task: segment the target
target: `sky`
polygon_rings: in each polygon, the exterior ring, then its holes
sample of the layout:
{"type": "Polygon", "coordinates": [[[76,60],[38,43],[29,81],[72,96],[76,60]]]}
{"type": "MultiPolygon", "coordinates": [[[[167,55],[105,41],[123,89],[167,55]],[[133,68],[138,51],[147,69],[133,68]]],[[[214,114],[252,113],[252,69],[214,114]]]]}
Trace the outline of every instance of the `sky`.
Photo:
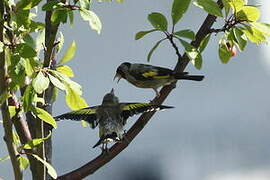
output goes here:
{"type": "MultiPolygon", "coordinates": [[[[104,180],[102,179],[120,180],[129,178],[155,180],[173,180],[177,179],[190,180],[259,180],[270,179],[270,145],[269,141],[270,131],[270,99],[269,94],[270,88],[269,77],[270,79],[269,46],[247,45],[245,52],[239,52],[226,66],[219,61],[217,46],[219,35],[213,35],[209,45],[203,54],[203,66],[201,70],[197,70],[190,64],[186,70],[192,74],[202,74],[206,76],[202,82],[181,81],[163,104],[174,106],[176,108],[156,113],[144,129],[127,148],[109,163],[90,176],[86,179],[104,180]]],[[[68,63],[73,69],[75,74],[74,80],[83,86],[83,96],[90,106],[100,104],[104,95],[114,88],[116,94],[122,102],[136,101],[141,102],[148,102],[156,95],[152,89],[139,89],[122,80],[118,84],[112,81],[116,69],[122,62],[147,63],[146,57],[155,42],[162,38],[162,34],[154,33],[138,41],[134,40],[135,32],[152,29],[146,17],[150,12],[161,12],[169,18],[172,1],[154,0],[131,1],[127,0],[123,3],[94,3],[92,8],[100,18],[103,24],[103,28],[100,35],[91,30],[77,15],[72,29],[67,25],[60,27],[65,37],[65,49],[74,39],[77,44],[77,51],[73,60],[68,63]]],[[[59,175],[81,166],[101,153],[99,148],[91,149],[98,139],[98,129],[82,128],[79,122],[61,121],[53,134],[53,164],[59,175]]],[[[169,43],[165,42],[154,52],[150,64],[173,68],[176,63],[177,58],[173,49],[169,43]]],[[[176,30],[191,29],[196,32],[207,15],[200,9],[192,5],[180,23],[176,26],[176,30]]],[[[59,98],[54,105],[53,115],[58,115],[70,111],[65,104],[64,95],[60,94],[59,98]]],[[[12,179],[11,166],[8,161],[0,164],[0,177],[6,180],[12,179]]],[[[263,21],[270,23],[269,12],[265,7],[269,7],[269,1],[261,1],[263,13],[263,21]]],[[[6,150],[4,142],[0,140],[0,157],[6,155],[6,150]]],[[[134,123],[139,116],[129,119],[127,129],[134,123]]],[[[3,137],[3,129],[0,129],[0,136],[3,137]]],[[[28,170],[25,179],[30,179],[28,170]]],[[[215,27],[221,27],[218,22],[215,27]]]]}

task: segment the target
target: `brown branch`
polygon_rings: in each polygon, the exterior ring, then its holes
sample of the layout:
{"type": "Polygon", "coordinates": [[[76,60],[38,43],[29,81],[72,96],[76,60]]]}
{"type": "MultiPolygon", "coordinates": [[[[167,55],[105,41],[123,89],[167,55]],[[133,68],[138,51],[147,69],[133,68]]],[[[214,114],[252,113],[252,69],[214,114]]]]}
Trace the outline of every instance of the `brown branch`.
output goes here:
{"type": "MultiPolygon", "coordinates": [[[[2,105],[1,104],[1,109],[3,121],[4,135],[4,139],[6,143],[8,151],[11,161],[13,169],[14,174],[14,178],[17,180],[21,180],[23,177],[19,162],[17,158],[18,153],[16,149],[16,146],[13,141],[12,122],[10,118],[10,115],[8,107],[8,102],[6,98],[2,105]]],[[[0,85],[1,83],[0,90],[0,95],[7,94],[8,90],[7,73],[7,65],[5,57],[5,51],[4,51],[0,53],[0,85]]],[[[4,11],[4,1],[2,0],[0,2],[0,21],[3,21],[4,11]]],[[[4,30],[2,26],[0,26],[0,41],[4,42],[3,41],[4,37],[4,30]]]]}
{"type": "MultiPolygon", "coordinates": [[[[91,161],[79,168],[63,175],[57,178],[59,180],[70,180],[70,179],[74,180],[81,179],[93,173],[101,167],[110,161],[128,146],[128,144],[125,140],[124,142],[113,145],[109,150],[110,153],[105,155],[103,153],[91,161]]],[[[155,113],[156,112],[143,113],[136,122],[130,129],[127,133],[126,137],[130,143],[141,131],[144,127],[155,113]]],[[[201,41],[205,38],[216,19],[216,17],[212,15],[208,15],[196,35],[196,39],[190,43],[195,47],[199,47],[201,41]]],[[[168,85],[170,86],[165,86],[161,89],[159,97],[154,99],[153,102],[157,104],[162,104],[167,97],[174,88],[174,85],[168,85]]],[[[178,58],[180,59],[177,63],[175,67],[175,72],[183,72],[189,62],[189,59],[185,53],[182,57],[177,54],[178,58]]],[[[218,0],[218,4],[223,9],[222,0],[218,0]]]]}

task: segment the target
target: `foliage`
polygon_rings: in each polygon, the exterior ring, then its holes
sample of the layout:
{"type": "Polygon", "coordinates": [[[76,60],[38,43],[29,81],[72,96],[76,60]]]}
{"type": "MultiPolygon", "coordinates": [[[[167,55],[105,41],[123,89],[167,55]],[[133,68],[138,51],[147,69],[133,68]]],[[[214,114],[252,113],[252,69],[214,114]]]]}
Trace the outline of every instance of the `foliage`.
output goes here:
{"type": "Polygon", "coordinates": [[[258,44],[263,42],[267,42],[266,37],[270,37],[270,24],[259,22],[257,22],[260,17],[260,11],[257,7],[249,5],[248,6],[244,0],[223,0],[224,10],[218,4],[212,0],[197,0],[192,3],[210,14],[224,19],[225,25],[219,29],[212,29],[209,34],[197,49],[190,43],[182,38],[193,41],[195,38],[195,33],[189,29],[175,31],[175,26],[181,19],[187,10],[190,4],[190,0],[174,0],[171,12],[172,29],[170,34],[168,30],[168,21],[164,15],[158,12],[150,13],[148,16],[148,21],[150,22],[154,29],[138,32],[135,36],[135,40],[141,39],[146,35],[157,31],[162,32],[165,36],[165,38],[158,41],[149,52],[147,59],[149,62],[153,53],[162,42],[167,39],[173,42],[174,39],[178,39],[188,57],[194,66],[198,69],[202,69],[202,56],[201,54],[207,45],[212,33],[217,33],[222,32],[223,34],[219,41],[219,56],[222,63],[228,63],[232,56],[236,56],[237,48],[242,52],[246,46],[248,41],[258,44]]]}

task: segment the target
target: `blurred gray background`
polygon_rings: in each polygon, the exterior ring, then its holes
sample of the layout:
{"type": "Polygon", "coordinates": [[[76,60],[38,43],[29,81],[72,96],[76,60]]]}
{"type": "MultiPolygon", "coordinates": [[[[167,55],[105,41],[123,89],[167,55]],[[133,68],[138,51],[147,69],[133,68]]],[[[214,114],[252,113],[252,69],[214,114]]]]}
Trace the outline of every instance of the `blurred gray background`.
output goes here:
{"type": "MultiPolygon", "coordinates": [[[[125,150],[108,164],[86,179],[102,180],[106,179],[115,180],[177,180],[270,180],[270,144],[269,140],[270,132],[270,86],[269,77],[270,63],[269,46],[248,45],[245,52],[239,52],[226,66],[219,61],[217,46],[218,36],[213,35],[209,45],[203,54],[203,67],[201,71],[196,70],[191,64],[187,69],[191,74],[205,74],[205,79],[201,82],[182,81],[171,94],[164,104],[176,106],[176,108],[156,113],[147,126],[125,150]]],[[[135,1],[127,0],[123,3],[94,3],[93,9],[101,19],[103,28],[100,36],[89,28],[88,24],[83,22],[77,15],[73,29],[66,25],[61,28],[65,36],[65,49],[75,39],[78,48],[74,59],[67,64],[73,68],[75,75],[74,80],[82,85],[84,92],[83,96],[91,106],[101,103],[102,97],[113,88],[121,101],[136,101],[147,102],[153,98],[155,94],[153,90],[135,88],[122,79],[118,84],[112,81],[117,66],[125,61],[146,63],[146,56],[156,41],[162,38],[161,33],[152,33],[141,40],[135,41],[134,36],[137,31],[152,29],[147,20],[147,15],[152,12],[158,11],[169,17],[172,1],[156,0],[135,1]]],[[[59,175],[79,167],[97,156],[100,152],[100,148],[92,149],[93,144],[98,140],[98,129],[82,128],[80,122],[60,121],[53,135],[53,164],[59,175]]],[[[169,43],[165,41],[153,54],[151,64],[173,68],[177,59],[174,51],[169,43]]],[[[176,28],[178,30],[190,28],[196,32],[206,15],[202,10],[192,5],[176,28]]],[[[54,106],[53,114],[57,115],[69,111],[62,92],[54,106]]],[[[10,162],[0,163],[0,177],[6,180],[13,179],[10,162]]],[[[269,11],[267,16],[268,1],[261,2],[265,9],[263,9],[264,21],[270,22],[269,11]]],[[[7,153],[3,140],[0,140],[0,158],[7,153]]],[[[134,123],[138,116],[129,120],[128,128],[134,123]]],[[[0,128],[0,137],[3,137],[3,128],[0,128]]],[[[25,179],[31,179],[28,170],[25,179]]]]}

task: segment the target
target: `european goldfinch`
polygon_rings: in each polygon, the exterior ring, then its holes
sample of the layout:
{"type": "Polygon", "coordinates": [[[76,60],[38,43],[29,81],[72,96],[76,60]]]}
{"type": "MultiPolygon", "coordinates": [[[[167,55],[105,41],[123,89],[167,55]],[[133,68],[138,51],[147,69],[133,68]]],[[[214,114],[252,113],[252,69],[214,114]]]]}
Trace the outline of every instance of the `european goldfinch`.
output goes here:
{"type": "Polygon", "coordinates": [[[107,146],[108,142],[115,141],[121,141],[124,136],[124,128],[127,119],[135,114],[146,112],[155,111],[170,108],[174,108],[170,106],[157,105],[146,103],[119,103],[119,99],[114,94],[113,88],[110,93],[106,94],[103,99],[102,104],[97,106],[89,107],[63,114],[56,117],[55,118],[59,120],[62,119],[68,119],[77,121],[84,120],[88,122],[92,128],[95,128],[98,124],[99,128],[99,134],[100,140],[92,147],[94,148],[102,144],[102,150],[107,150],[107,146]]]}
{"type": "Polygon", "coordinates": [[[138,63],[133,64],[128,62],[124,62],[117,68],[115,77],[114,78],[118,78],[118,83],[121,78],[123,78],[127,80],[127,81],[137,87],[142,88],[151,88],[155,91],[157,96],[159,96],[158,88],[165,85],[168,85],[176,81],[181,79],[186,80],[202,81],[204,77],[205,76],[199,75],[188,75],[188,72],[177,73],[170,69],[161,67],[144,64],[136,64],[138,63]]]}

